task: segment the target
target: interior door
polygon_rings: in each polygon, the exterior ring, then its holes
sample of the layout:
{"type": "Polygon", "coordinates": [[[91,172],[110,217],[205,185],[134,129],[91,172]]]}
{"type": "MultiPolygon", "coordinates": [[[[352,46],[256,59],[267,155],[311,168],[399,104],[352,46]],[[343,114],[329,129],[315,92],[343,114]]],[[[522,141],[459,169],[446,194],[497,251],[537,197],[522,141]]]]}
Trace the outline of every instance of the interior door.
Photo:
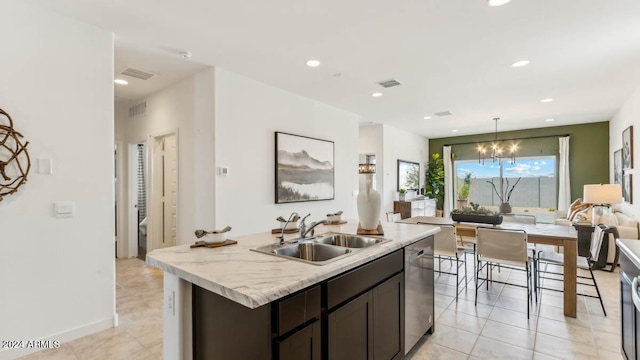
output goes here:
{"type": "Polygon", "coordinates": [[[163,232],[164,246],[176,246],[177,212],[177,147],[175,135],[171,135],[164,138],[163,175],[164,182],[163,191],[163,232]]]}
{"type": "Polygon", "coordinates": [[[153,248],[162,248],[176,245],[177,213],[177,207],[178,187],[177,189],[178,171],[177,139],[175,134],[172,134],[155,138],[153,159],[154,164],[153,175],[154,190],[153,191],[153,212],[151,216],[153,223],[153,248]]]}

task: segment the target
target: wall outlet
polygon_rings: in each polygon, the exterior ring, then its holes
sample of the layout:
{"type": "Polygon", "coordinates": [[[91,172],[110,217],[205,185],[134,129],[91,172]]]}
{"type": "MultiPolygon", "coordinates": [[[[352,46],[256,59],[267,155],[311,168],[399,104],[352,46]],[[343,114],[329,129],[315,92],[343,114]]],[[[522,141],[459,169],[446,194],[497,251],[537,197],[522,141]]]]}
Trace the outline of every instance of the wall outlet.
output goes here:
{"type": "Polygon", "coordinates": [[[75,204],[74,202],[66,201],[59,201],[54,204],[54,213],[56,218],[73,217],[75,214],[75,204]]]}

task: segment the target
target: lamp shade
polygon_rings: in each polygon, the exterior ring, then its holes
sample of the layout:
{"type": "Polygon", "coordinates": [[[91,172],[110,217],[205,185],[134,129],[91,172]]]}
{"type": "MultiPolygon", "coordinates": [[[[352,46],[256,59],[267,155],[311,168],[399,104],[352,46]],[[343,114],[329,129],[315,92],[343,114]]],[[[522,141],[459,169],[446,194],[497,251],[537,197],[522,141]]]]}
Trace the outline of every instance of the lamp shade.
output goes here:
{"type": "Polygon", "coordinates": [[[622,202],[622,192],[620,184],[588,184],[584,185],[583,194],[583,199],[584,203],[595,204],[614,204],[622,202]]]}

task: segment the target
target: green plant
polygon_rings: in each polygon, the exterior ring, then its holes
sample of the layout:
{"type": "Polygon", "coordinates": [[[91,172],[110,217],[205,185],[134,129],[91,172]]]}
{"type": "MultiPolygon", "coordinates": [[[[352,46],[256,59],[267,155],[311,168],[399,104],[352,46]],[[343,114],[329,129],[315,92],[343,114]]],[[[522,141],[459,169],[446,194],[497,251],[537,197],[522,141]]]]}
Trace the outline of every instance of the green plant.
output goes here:
{"type": "Polygon", "coordinates": [[[547,210],[550,212],[555,212],[555,208],[552,207],[547,210]]]}
{"type": "Polygon", "coordinates": [[[529,212],[529,209],[525,209],[524,211],[525,213],[529,212]]]}
{"type": "Polygon", "coordinates": [[[407,191],[405,188],[400,188],[398,192],[401,195],[405,195],[407,191]]]}
{"type": "Polygon", "coordinates": [[[458,191],[457,195],[459,200],[467,200],[469,196],[470,192],[471,184],[471,173],[467,173],[464,178],[461,185],[459,185],[458,191]]]}
{"type": "Polygon", "coordinates": [[[493,216],[498,215],[498,213],[490,210],[477,204],[477,203],[472,202],[471,201],[470,206],[462,208],[463,209],[456,209],[452,210],[453,215],[454,214],[477,215],[493,216]]]}
{"type": "Polygon", "coordinates": [[[442,211],[444,203],[444,161],[438,153],[434,153],[431,160],[427,163],[425,174],[426,175],[425,194],[430,197],[436,199],[436,208],[442,211]]]}

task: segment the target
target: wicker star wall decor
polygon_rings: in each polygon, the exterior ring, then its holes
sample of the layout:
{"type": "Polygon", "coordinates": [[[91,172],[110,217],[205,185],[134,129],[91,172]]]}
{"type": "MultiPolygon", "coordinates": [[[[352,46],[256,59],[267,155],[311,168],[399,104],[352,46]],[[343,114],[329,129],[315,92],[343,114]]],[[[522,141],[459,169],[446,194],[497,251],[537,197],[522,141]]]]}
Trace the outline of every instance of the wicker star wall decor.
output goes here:
{"type": "Polygon", "coordinates": [[[26,183],[28,174],[31,167],[31,163],[27,148],[29,142],[23,140],[23,135],[14,129],[12,119],[8,113],[0,108],[0,202],[5,196],[13,194],[24,184],[26,183]]]}

